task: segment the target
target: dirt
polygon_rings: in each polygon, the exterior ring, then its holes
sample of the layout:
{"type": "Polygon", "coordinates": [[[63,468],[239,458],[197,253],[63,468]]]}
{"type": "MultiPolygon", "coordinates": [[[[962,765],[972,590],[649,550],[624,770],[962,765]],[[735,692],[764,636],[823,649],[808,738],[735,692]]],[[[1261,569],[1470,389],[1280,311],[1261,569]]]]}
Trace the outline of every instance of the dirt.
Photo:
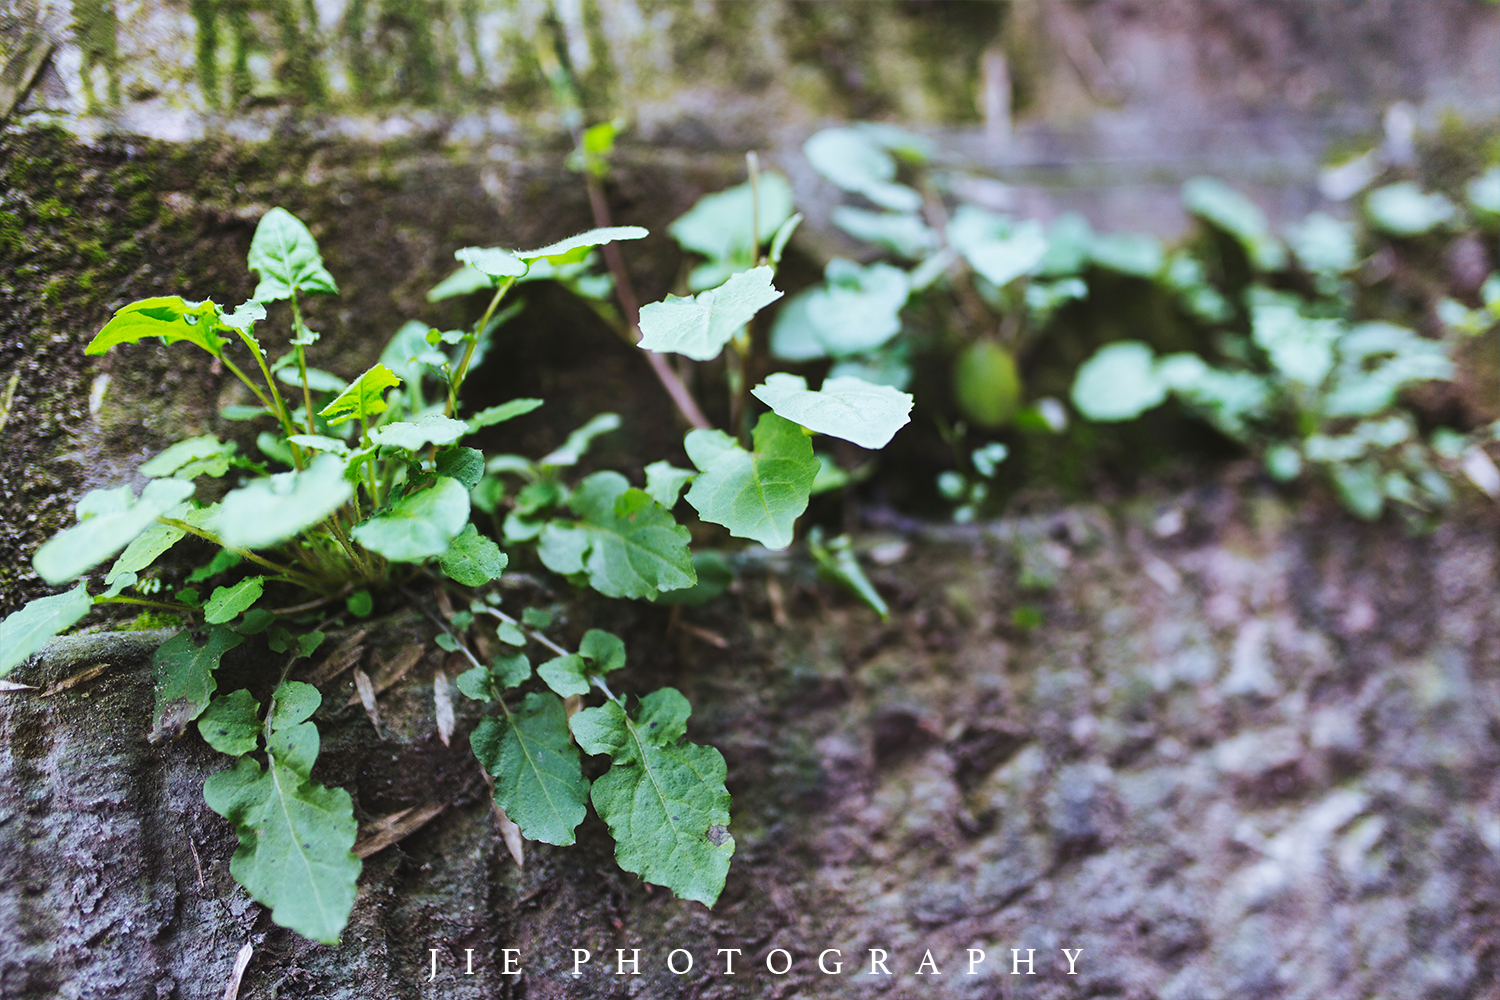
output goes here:
{"type": "MultiPolygon", "coordinates": [[[[865,540],[890,562],[873,575],[895,610],[887,625],[790,558],[747,566],[727,596],[684,616],[568,594],[514,591],[508,601],[554,606],[563,642],[591,624],[617,628],[630,644],[629,692],[676,685],[696,706],[688,737],[720,747],[728,761],[736,852],[726,891],[713,911],[649,887],[614,866],[604,826],[591,816],[571,849],[528,844],[522,871],[500,841],[464,737],[476,717],[464,708],[450,748],[434,732],[432,652],[381,699],[381,734],[349,699],[348,674],[326,685],[318,779],[349,786],[363,823],[407,807],[445,804],[439,817],[367,862],[343,945],[315,946],[273,925],[228,876],[233,834],[201,801],[201,779],[225,764],[193,736],[158,749],[148,745],[150,691],[142,644],[83,648],[22,670],[16,678],[36,685],[106,662],[107,672],[49,698],[32,691],[0,695],[0,992],[9,997],[220,997],[240,946],[254,946],[240,997],[1164,997],[1450,998],[1494,996],[1500,958],[1500,524],[1492,511],[1469,511],[1425,538],[1358,523],[1314,499],[1273,495],[1249,480],[1105,506],[1083,505],[966,528],[915,528],[890,515],[867,517],[865,540]],[[640,976],[615,975],[616,949],[640,949],[640,976]],[[678,977],[665,964],[676,947],[692,953],[694,970],[678,977]],[[842,975],[817,970],[824,949],[842,951],[842,975]],[[869,974],[871,948],[886,950],[890,977],[869,974]],[[502,976],[506,949],[515,949],[521,976],[502,976]],[[731,979],[718,949],[742,949],[731,979]],[[1033,949],[1035,978],[1010,972],[1033,949]],[[593,957],[573,978],[574,947],[593,957]],[[719,650],[683,624],[724,638],[719,650]],[[967,976],[971,947],[987,957],[967,976]]],[[[411,615],[369,638],[364,668],[426,634],[411,615]]],[[[224,683],[266,683],[267,662],[252,655],[226,665],[224,683]]]]}

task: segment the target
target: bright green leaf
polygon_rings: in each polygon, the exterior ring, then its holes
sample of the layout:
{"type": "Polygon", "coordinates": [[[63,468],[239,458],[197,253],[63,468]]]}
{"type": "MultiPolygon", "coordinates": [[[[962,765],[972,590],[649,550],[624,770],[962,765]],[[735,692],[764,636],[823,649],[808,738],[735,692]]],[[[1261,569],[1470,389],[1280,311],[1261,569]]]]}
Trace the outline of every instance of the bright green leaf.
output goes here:
{"type": "Polygon", "coordinates": [[[1342,274],[1353,269],[1358,261],[1354,226],[1321,212],[1313,212],[1300,223],[1289,228],[1287,235],[1293,249],[1302,266],[1315,273],[1342,274]]]}
{"type": "Polygon", "coordinates": [[[637,717],[631,719],[616,700],[574,714],[570,725],[579,745],[590,754],[608,754],[614,765],[594,783],[591,799],[616,841],[616,858],[621,867],[652,883],[665,886],[681,897],[712,905],[721,893],[735,845],[728,832],[730,796],[724,785],[727,770],[722,755],[714,748],[680,742],[691,710],[684,696],[670,687],[643,697],[637,717]]]}
{"type": "Polygon", "coordinates": [[[0,622],[0,677],[4,676],[41,649],[49,639],[76,623],[89,611],[92,605],[85,582],[81,582],[67,592],[33,600],[0,622]]]}
{"type": "Polygon", "coordinates": [[[474,524],[468,523],[452,541],[448,549],[440,558],[440,564],[444,573],[463,586],[478,587],[500,577],[508,562],[508,557],[500,551],[494,541],[479,533],[474,524]]]}
{"type": "Polygon", "coordinates": [[[577,654],[568,654],[556,657],[540,665],[537,669],[538,674],[551,690],[564,697],[587,694],[590,688],[587,669],[583,657],[577,654]]]}
{"type": "Polygon", "coordinates": [[[222,624],[230,621],[254,604],[262,594],[265,580],[264,576],[252,576],[244,579],[230,586],[221,586],[216,589],[204,606],[205,621],[211,624],[222,624]]]}
{"type": "Polygon", "coordinates": [[[543,531],[537,552],[549,569],[564,574],[587,572],[591,586],[608,597],[653,597],[657,592],[689,586],[695,581],[688,545],[690,534],[686,528],[676,524],[670,513],[642,490],[631,488],[623,476],[614,472],[598,472],[584,479],[567,503],[582,519],[575,523],[552,521],[543,531]]]}
{"type": "Polygon", "coordinates": [[[1132,419],[1163,402],[1167,394],[1167,387],[1157,375],[1154,354],[1148,345],[1135,341],[1120,341],[1103,346],[1078,368],[1071,391],[1071,398],[1076,408],[1087,418],[1097,421],[1120,421],[1132,419]]]}
{"type": "MultiPolygon", "coordinates": [[[[638,226],[611,226],[587,231],[535,250],[515,251],[514,256],[523,261],[564,257],[578,250],[598,246],[617,241],[641,239],[649,235],[648,230],[638,226]]],[[[565,261],[553,260],[553,264],[565,261]]]]}
{"type": "Polygon", "coordinates": [[[332,427],[351,419],[367,420],[387,410],[385,391],[402,385],[402,379],[382,364],[377,363],[322,409],[319,413],[332,427]]]}
{"type": "MultiPolygon", "coordinates": [[[[603,413],[595,416],[584,425],[572,432],[561,446],[541,459],[536,464],[542,466],[571,466],[576,464],[590,448],[594,439],[617,429],[622,425],[618,415],[611,413],[603,413]]],[[[489,471],[497,471],[492,462],[489,471]]]]}
{"type": "Polygon", "coordinates": [[[804,307],[806,321],[810,324],[812,336],[830,354],[836,357],[874,350],[889,341],[901,328],[899,314],[910,294],[910,285],[906,273],[882,262],[865,267],[836,257],[825,267],[825,285],[809,296],[804,307]]]}
{"type": "Polygon", "coordinates": [[[1278,270],[1286,264],[1284,249],[1270,232],[1265,214],[1255,202],[1223,182],[1209,177],[1195,177],[1186,182],[1182,189],[1182,201],[1187,210],[1236,238],[1247,252],[1253,265],[1262,270],[1278,270]]]}
{"type": "Polygon", "coordinates": [[[426,295],[427,302],[436,302],[468,294],[481,289],[493,289],[494,285],[490,277],[483,272],[466,264],[460,268],[429,291],[426,295]]]}
{"type": "Polygon", "coordinates": [[[765,403],[778,415],[815,431],[848,440],[868,449],[882,449],[900,428],[908,423],[913,397],[888,386],[874,385],[852,377],[827,378],[819,391],[811,391],[802,377],[785,373],[769,375],[766,382],[752,390],[752,394],[765,403]]]}
{"type": "Polygon", "coordinates": [[[918,215],[905,213],[874,212],[843,205],[832,208],[831,220],[834,224],[854,238],[878,245],[907,260],[920,260],[937,248],[937,235],[918,215]]]}
{"type": "Polygon", "coordinates": [[[575,829],[587,813],[589,783],[581,774],[580,756],[569,735],[567,714],[562,701],[552,693],[532,692],[514,711],[507,709],[502,717],[483,718],[471,736],[471,748],[477,758],[495,780],[495,801],[520,828],[526,838],[556,845],[569,845],[575,842],[575,829]]]}
{"type": "Polygon", "coordinates": [[[352,496],[352,488],[344,476],[345,462],[331,453],[316,456],[307,468],[299,472],[287,472],[256,480],[226,495],[220,505],[215,528],[225,546],[235,548],[262,548],[279,543],[318,523],[342,506],[352,496]]]}
{"type": "Polygon", "coordinates": [[[668,510],[675,506],[685,485],[692,481],[696,474],[690,470],[680,469],[665,461],[658,461],[645,466],[646,484],[645,490],[651,497],[668,510]]]}
{"type": "MultiPolygon", "coordinates": [[[[137,573],[147,568],[186,534],[182,528],[158,522],[153,524],[129,544],[112,565],[106,576],[105,584],[113,584],[117,577],[127,573],[137,573]]],[[[201,521],[205,523],[215,515],[214,511],[195,510],[188,504],[182,504],[164,512],[161,516],[178,520],[201,521]]],[[[188,582],[197,582],[190,575],[188,582]]]]}
{"type": "Polygon", "coordinates": [[[1441,193],[1424,193],[1414,182],[1402,181],[1372,191],[1365,200],[1365,212],[1377,228],[1391,235],[1405,238],[1420,235],[1453,221],[1458,213],[1455,206],[1441,193]]]}
{"type": "Polygon", "coordinates": [[[221,309],[213,301],[189,302],[176,295],[144,299],[122,307],[85,348],[85,355],[98,355],[121,343],[134,343],[148,337],[162,337],[169,344],[181,341],[191,342],[216,357],[220,356],[226,340],[219,336],[221,309]]]}
{"type": "Polygon", "coordinates": [[[512,252],[498,248],[464,247],[454,253],[455,258],[468,266],[492,279],[499,279],[509,277],[518,277],[526,273],[527,265],[515,256],[512,252]]]}
{"type": "Polygon", "coordinates": [[[782,296],[772,285],[773,270],[767,265],[733,275],[723,285],[692,297],[682,298],[669,295],[665,301],[649,304],[640,310],[641,348],[660,352],[675,352],[697,360],[709,360],[717,356],[727,342],[765,306],[782,296]]]}
{"type": "Polygon", "coordinates": [[[239,689],[227,695],[215,696],[197,722],[198,728],[205,741],[217,751],[233,756],[237,756],[256,751],[263,726],[258,714],[260,705],[247,690],[239,689]]]}
{"type": "Polygon", "coordinates": [[[259,273],[260,281],[252,296],[255,301],[264,303],[290,298],[294,292],[309,294],[336,294],[338,290],[333,278],[324,266],[317,244],[307,227],[291,213],[278,207],[268,211],[257,226],[248,255],[248,268],[259,273]]]}
{"type": "Polygon", "coordinates": [[[473,490],[484,477],[485,459],[483,453],[476,449],[464,447],[449,447],[438,452],[435,467],[436,474],[457,479],[467,489],[473,490]]]}
{"type": "Polygon", "coordinates": [[[921,196],[913,189],[893,182],[896,172],[896,162],[871,134],[850,128],[831,128],[820,131],[808,139],[803,147],[804,154],[816,171],[843,189],[860,194],[884,208],[902,212],[911,212],[921,208],[921,196]]]}
{"type": "Polygon", "coordinates": [[[452,444],[462,438],[468,431],[467,423],[435,413],[420,415],[413,420],[388,423],[372,431],[370,435],[371,442],[377,446],[398,447],[415,453],[430,443],[443,446],[452,444]]]}
{"type": "Polygon", "coordinates": [[[362,545],[394,561],[419,561],[426,558],[444,556],[454,539],[468,522],[470,506],[467,490],[457,480],[447,477],[437,477],[432,486],[406,494],[386,512],[369,519],[352,529],[351,536],[362,545]]]}
{"type": "Polygon", "coordinates": [[[174,738],[203,711],[216,688],[213,671],[217,669],[223,654],[243,643],[244,637],[226,628],[214,627],[209,632],[206,645],[198,647],[188,632],[178,633],[156,650],[152,662],[155,699],[153,715],[153,741],[174,738]]]}
{"type": "Polygon", "coordinates": [[[692,587],[664,592],[652,599],[656,603],[666,605],[681,605],[695,607],[705,604],[723,594],[734,581],[734,573],[728,562],[721,553],[711,550],[694,552],[693,563],[697,581],[692,587]]]}
{"type": "Polygon", "coordinates": [[[153,478],[171,476],[182,479],[191,479],[203,473],[218,478],[227,472],[229,461],[238,447],[233,443],[222,443],[213,434],[179,441],[138,468],[143,475],[153,478]]]}
{"type": "Polygon", "coordinates": [[[1114,233],[1095,236],[1090,243],[1089,251],[1091,260],[1099,266],[1125,274],[1148,279],[1154,277],[1161,271],[1165,261],[1165,256],[1160,240],[1151,235],[1138,233],[1114,233]]]}
{"type": "Polygon", "coordinates": [[[593,664],[596,673],[606,674],[624,666],[626,662],[626,649],[623,640],[612,633],[599,629],[588,629],[579,645],[578,653],[593,664]]]}
{"type": "Polygon", "coordinates": [[[756,246],[773,238],[793,212],[793,197],[790,185],[784,176],[773,171],[760,172],[756,193],[748,182],[703,197],[686,213],[668,226],[668,231],[684,249],[716,261],[739,262],[746,268],[753,266],[756,246]],[[753,215],[757,215],[759,230],[754,238],[751,232],[753,215]],[[753,204],[755,192],[759,197],[758,214],[753,204]]]}
{"type": "Polygon", "coordinates": [[[118,552],[150,527],[158,517],[187,499],[194,491],[193,483],[184,480],[154,480],[147,484],[138,501],[127,486],[107,491],[92,491],[78,503],[79,523],[57,534],[38,549],[33,558],[33,565],[37,573],[50,584],[59,585],[87,571],[118,552]]]}
{"type": "Polygon", "coordinates": [[[331,453],[342,458],[347,461],[351,453],[349,446],[344,442],[335,438],[319,435],[297,434],[287,438],[288,442],[311,451],[331,453]]]}
{"type": "Polygon", "coordinates": [[[814,456],[810,440],[797,424],[770,412],[760,418],[753,433],[753,451],[746,452],[733,439],[717,430],[694,430],[685,439],[686,452],[700,471],[686,497],[704,520],[726,526],[734,536],[754,539],[769,548],[782,549],[792,541],[795,519],[805,510],[819,463],[814,456]]]}
{"type": "Polygon", "coordinates": [[[503,404],[487,408],[471,416],[467,421],[470,432],[475,432],[483,428],[501,423],[530,412],[543,405],[542,399],[520,398],[511,400],[503,404]]]}
{"type": "Polygon", "coordinates": [[[1013,226],[1004,218],[970,205],[961,205],[946,228],[949,244],[966,258],[976,272],[998,287],[1038,268],[1047,250],[1047,239],[1040,224],[1032,220],[1013,226]]]}
{"type": "Polygon", "coordinates": [[[831,578],[843,586],[879,615],[882,621],[889,621],[889,607],[865,574],[850,546],[850,538],[844,534],[824,544],[821,529],[814,528],[808,538],[809,549],[820,569],[831,578]]]}

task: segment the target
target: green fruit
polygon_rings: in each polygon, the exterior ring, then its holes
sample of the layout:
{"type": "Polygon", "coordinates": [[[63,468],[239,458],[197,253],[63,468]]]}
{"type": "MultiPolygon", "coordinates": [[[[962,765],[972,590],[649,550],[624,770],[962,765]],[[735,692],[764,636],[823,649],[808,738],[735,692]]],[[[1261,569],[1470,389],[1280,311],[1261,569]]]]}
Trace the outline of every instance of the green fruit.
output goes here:
{"type": "Polygon", "coordinates": [[[1010,353],[993,340],[980,340],[967,347],[956,361],[953,376],[953,390],[958,407],[967,418],[980,427],[996,428],[1011,422],[1021,402],[1022,388],[1015,360],[1010,353]]]}

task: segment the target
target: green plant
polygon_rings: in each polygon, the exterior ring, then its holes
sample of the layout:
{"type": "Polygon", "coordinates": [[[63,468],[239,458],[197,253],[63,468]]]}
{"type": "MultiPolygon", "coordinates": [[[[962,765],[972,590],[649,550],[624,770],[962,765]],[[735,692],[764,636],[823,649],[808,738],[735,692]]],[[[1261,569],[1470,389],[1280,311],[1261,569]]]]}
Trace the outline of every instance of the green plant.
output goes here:
{"type": "MultiPolygon", "coordinates": [[[[204,740],[236,761],[205,783],[205,799],[240,833],[231,873],[281,924],[317,941],[336,942],[348,918],[360,869],[352,798],[312,779],[320,741],[311,717],[322,701],[315,686],[288,678],[296,662],[314,655],[332,623],[373,613],[375,595],[397,595],[417,605],[439,627],[438,645],[471,663],[456,685],[487,710],[470,742],[505,819],[529,839],[566,846],[591,803],[612,831],[621,867],[710,906],[721,893],[733,850],[723,757],[716,750],[683,741],[690,705],[671,687],[644,695],[633,712],[605,679],[627,663],[623,640],[592,628],[572,651],[545,634],[551,618],[539,609],[502,610],[495,586],[510,559],[471,519],[473,509],[494,516],[507,549],[530,548],[543,566],[609,597],[693,601],[723,589],[723,560],[695,558],[672,511],[682,493],[703,518],[770,547],[786,547],[821,469],[810,436],[825,432],[879,448],[905,422],[910,399],[896,390],[843,378],[815,392],[794,376],[774,376],[752,392],[769,406],[746,441],[707,426],[692,429],[684,443],[696,472],[658,461],[645,469],[645,490],[609,469],[573,481],[570,474],[596,437],[620,427],[619,417],[602,413],[541,459],[483,453],[462,443],[466,436],[534,410],[541,400],[519,399],[463,416],[462,386],[498,327],[516,314],[500,307],[516,282],[548,278],[572,288],[617,322],[621,317],[603,297],[614,282],[591,271],[598,247],[647,235],[640,227],[603,227],[530,252],[468,246],[455,253],[462,265],[430,298],[485,289],[489,303],[471,329],[445,332],[408,322],[374,365],[350,382],[308,365],[306,352],[319,338],[302,319],[300,297],[338,291],[309,230],[291,214],[273,208],[257,227],[247,263],[261,277],[252,299],[234,310],[166,295],[121,308],[86,348],[91,355],[151,337],[204,349],[245,385],[259,405],[229,409],[226,418],[271,422],[257,437],[258,460],[211,434],[176,443],[138,469],[150,481],[138,496],[129,486],[92,491],[77,504],[78,521],[38,549],[33,568],[52,585],[67,584],[115,556],[97,594],[84,579],[62,594],[35,600],[0,624],[0,674],[7,673],[97,605],[127,605],[175,615],[185,624],[152,658],[156,695],[152,739],[174,739],[195,723],[204,740]],[[219,692],[215,672],[226,653],[259,637],[286,660],[261,701],[253,689],[219,692]],[[169,593],[157,560],[189,534],[214,544],[218,554],[169,593]],[[271,303],[288,302],[291,350],[272,360],[255,332],[271,303]],[[236,479],[218,503],[196,502],[198,478],[236,479]],[[613,766],[592,784],[582,773],[580,751],[607,756],[613,766]],[[470,648],[477,634],[504,651],[485,664],[470,648]],[[604,702],[569,715],[563,703],[595,691],[604,702]],[[699,580],[696,564],[714,568],[717,582],[699,580]],[[551,654],[533,670],[528,647],[551,654]],[[412,588],[444,591],[436,602],[412,588]]],[[[642,347],[700,357],[718,353],[777,292],[769,280],[785,234],[769,255],[694,298],[670,298],[641,309],[642,347]]],[[[835,573],[885,613],[852,557],[835,545],[835,573]]]]}

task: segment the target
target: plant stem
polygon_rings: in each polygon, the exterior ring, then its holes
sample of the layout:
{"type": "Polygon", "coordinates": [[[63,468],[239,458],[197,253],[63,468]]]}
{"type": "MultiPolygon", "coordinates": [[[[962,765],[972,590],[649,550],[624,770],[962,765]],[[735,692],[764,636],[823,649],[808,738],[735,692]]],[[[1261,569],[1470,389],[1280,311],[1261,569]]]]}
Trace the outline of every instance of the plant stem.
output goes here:
{"type": "Polygon", "coordinates": [[[167,610],[175,613],[198,614],[202,612],[186,605],[175,604],[125,597],[101,597],[93,598],[93,603],[127,604],[167,610]]]}
{"type": "Polygon", "coordinates": [[[752,150],[746,153],[747,170],[752,196],[752,218],[751,237],[752,251],[751,258],[754,262],[759,260],[760,239],[759,234],[759,172],[758,157],[756,152],[752,150]]]}
{"type": "MultiPolygon", "coordinates": [[[[270,408],[281,423],[285,434],[289,438],[297,433],[291,419],[289,410],[275,385],[275,381],[267,365],[264,354],[253,337],[241,332],[240,336],[253,355],[261,372],[274,403],[270,408]]],[[[300,471],[303,467],[301,450],[299,446],[289,442],[295,468],[300,471]]],[[[258,396],[264,401],[264,396],[257,392],[258,396]]],[[[241,379],[250,384],[241,374],[241,379]]],[[[231,370],[237,371],[231,364],[231,370]]]]}
{"type": "Polygon", "coordinates": [[[312,406],[308,382],[303,341],[307,332],[302,319],[295,289],[291,293],[290,302],[293,316],[294,336],[293,343],[303,392],[307,433],[312,436],[315,432],[312,406]]]}
{"type": "Polygon", "coordinates": [[[290,579],[301,577],[302,581],[293,581],[313,589],[318,589],[317,582],[293,569],[273,562],[249,550],[228,546],[214,533],[194,526],[186,522],[174,518],[158,517],[157,521],[209,541],[250,561],[269,569],[290,579]]]}
{"type": "Polygon", "coordinates": [[[513,275],[501,280],[485,312],[476,326],[474,334],[468,341],[465,351],[449,384],[448,400],[445,416],[454,417],[457,411],[457,397],[477,348],[478,340],[483,334],[503,297],[517,280],[513,275]]]}

